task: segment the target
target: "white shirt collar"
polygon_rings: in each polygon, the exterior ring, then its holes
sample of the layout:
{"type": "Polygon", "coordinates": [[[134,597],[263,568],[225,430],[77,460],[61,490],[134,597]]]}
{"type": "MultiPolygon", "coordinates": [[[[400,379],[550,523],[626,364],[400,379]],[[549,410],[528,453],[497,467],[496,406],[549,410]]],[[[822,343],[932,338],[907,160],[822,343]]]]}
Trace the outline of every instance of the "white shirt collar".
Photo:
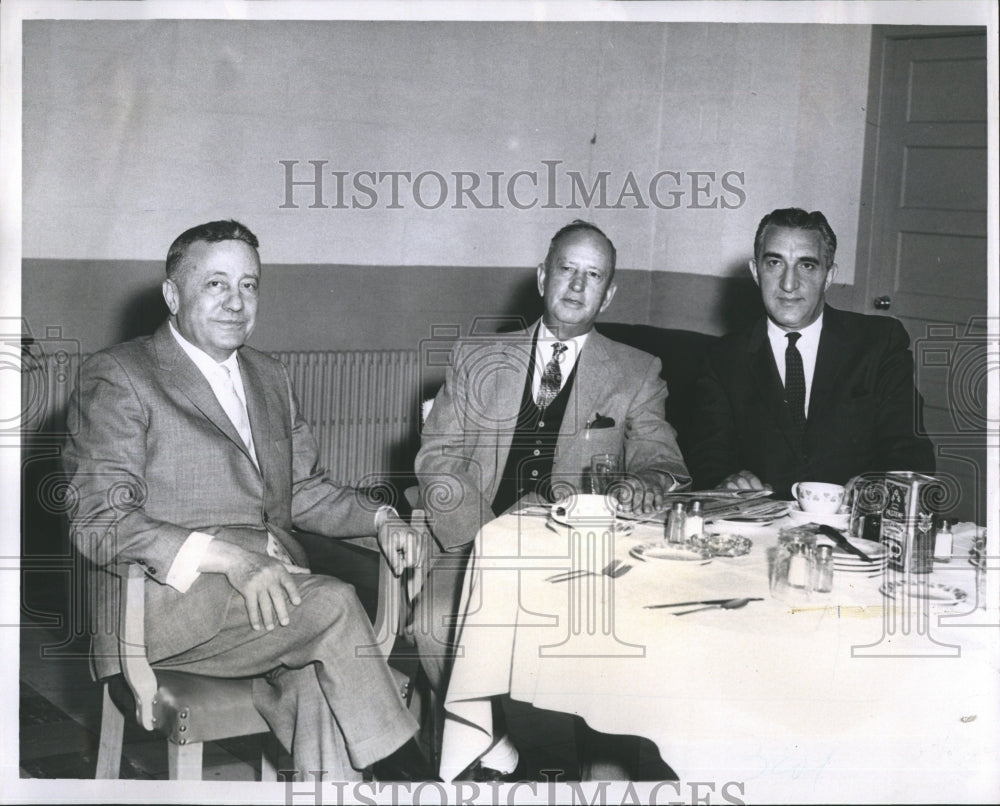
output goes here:
{"type": "MultiPolygon", "coordinates": [[[[809,343],[818,344],[820,333],[822,329],[823,315],[822,310],[819,317],[811,324],[795,332],[800,332],[800,338],[797,343],[797,347],[801,350],[809,343]]],[[[786,336],[790,332],[781,328],[767,317],[767,329],[768,337],[773,344],[779,344],[783,353],[787,342],[786,336]]]]}
{"type": "Polygon", "coordinates": [[[206,377],[211,377],[213,373],[218,373],[219,367],[225,367],[234,378],[239,377],[239,366],[235,350],[222,362],[217,361],[200,348],[190,342],[181,335],[172,322],[168,322],[170,330],[176,341],[206,377]]]}
{"type": "MultiPolygon", "coordinates": [[[[591,331],[569,339],[559,339],[546,327],[543,321],[539,321],[538,342],[552,345],[557,342],[567,345],[569,352],[573,355],[579,355],[591,331]]],[[[548,351],[551,352],[551,346],[548,351]]]]}

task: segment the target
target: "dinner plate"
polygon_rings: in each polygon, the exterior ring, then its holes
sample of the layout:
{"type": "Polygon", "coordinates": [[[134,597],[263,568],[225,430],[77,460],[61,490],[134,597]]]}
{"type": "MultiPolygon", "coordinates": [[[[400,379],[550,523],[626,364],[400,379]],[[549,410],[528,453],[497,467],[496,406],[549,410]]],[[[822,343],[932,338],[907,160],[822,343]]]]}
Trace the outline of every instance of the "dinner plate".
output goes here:
{"type": "Polygon", "coordinates": [[[842,563],[834,562],[834,569],[848,573],[876,573],[885,568],[885,564],[884,559],[869,563],[862,562],[854,563],[842,563]]]}
{"type": "Polygon", "coordinates": [[[857,572],[872,573],[881,570],[884,566],[883,561],[868,563],[860,563],[856,564],[848,563],[841,564],[834,562],[834,569],[849,572],[857,572]]]}
{"type": "Polygon", "coordinates": [[[924,580],[916,580],[911,578],[907,580],[893,580],[884,582],[879,589],[882,594],[893,599],[906,595],[944,605],[954,605],[966,599],[968,595],[963,589],[941,583],[931,582],[924,580]]]}
{"type": "Polygon", "coordinates": [[[631,547],[629,553],[638,560],[657,559],[684,561],[702,561],[709,560],[713,557],[709,551],[687,545],[677,545],[667,544],[661,541],[652,541],[631,547]]]}
{"type": "Polygon", "coordinates": [[[787,515],[794,523],[799,524],[814,523],[828,526],[838,529],[846,529],[849,524],[849,513],[843,513],[825,514],[819,513],[805,512],[801,510],[798,504],[793,504],[788,508],[787,515]]]}

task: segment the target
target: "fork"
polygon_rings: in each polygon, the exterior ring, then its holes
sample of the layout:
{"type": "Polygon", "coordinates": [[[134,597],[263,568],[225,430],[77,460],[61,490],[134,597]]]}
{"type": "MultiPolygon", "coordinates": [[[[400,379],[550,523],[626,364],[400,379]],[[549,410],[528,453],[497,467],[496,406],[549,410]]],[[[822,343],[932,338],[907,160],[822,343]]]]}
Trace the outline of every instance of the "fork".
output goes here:
{"type": "MultiPolygon", "coordinates": [[[[577,570],[566,572],[561,572],[545,579],[547,581],[555,583],[590,575],[600,575],[590,570],[578,569],[577,570]]],[[[615,559],[606,566],[600,573],[608,576],[612,578],[616,578],[622,575],[631,569],[631,565],[623,564],[621,560],[615,559]]]]}

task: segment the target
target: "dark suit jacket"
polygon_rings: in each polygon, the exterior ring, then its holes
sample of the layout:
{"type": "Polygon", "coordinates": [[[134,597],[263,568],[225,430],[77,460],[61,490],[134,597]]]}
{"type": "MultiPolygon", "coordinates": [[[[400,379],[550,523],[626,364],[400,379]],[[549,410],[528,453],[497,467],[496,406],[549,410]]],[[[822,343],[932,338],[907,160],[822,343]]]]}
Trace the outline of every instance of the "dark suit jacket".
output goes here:
{"type": "Polygon", "coordinates": [[[218,535],[264,553],[268,531],[275,535],[299,564],[307,565],[304,549],[287,532],[294,526],[332,536],[354,536],[373,533],[374,513],[351,489],[335,485],[317,468],[317,450],[311,431],[300,415],[286,371],[279,362],[246,346],[238,351],[259,471],[201,372],[185,354],[164,323],[153,336],[140,338],[98,353],[85,363],[71,411],[64,461],[77,500],[71,523],[75,545],[97,566],[95,608],[100,621],[94,647],[97,673],[101,677],[118,671],[114,626],[118,608],[118,563],[142,564],[146,572],[146,636],[150,660],[164,659],[208,640],[219,631],[229,607],[244,607],[243,600],[222,574],[202,574],[184,594],[165,584],[165,578],[180,547],[193,529],[218,535]]]}
{"type": "Polygon", "coordinates": [[[913,384],[913,362],[906,331],[896,319],[850,313],[826,306],[811,391],[808,417],[802,442],[797,441],[763,318],[747,330],[724,337],[709,352],[705,369],[698,383],[695,434],[687,459],[697,488],[711,488],[731,474],[746,469],[774,487],[777,496],[789,497],[792,482],[808,480],[843,484],[853,476],[866,471],[907,470],[934,472],[934,451],[930,441],[915,434],[922,401],[913,384]]]}
{"type": "MultiPolygon", "coordinates": [[[[532,354],[535,329],[460,342],[455,348],[445,384],[440,390],[423,429],[422,444],[415,463],[423,502],[431,515],[433,535],[446,551],[471,542],[483,524],[494,518],[491,506],[509,455],[532,354]]],[[[663,418],[667,392],[658,358],[607,338],[595,331],[590,334],[581,354],[558,438],[553,476],[578,484],[593,455],[606,452],[621,455],[628,473],[662,473],[666,489],[675,479],[685,484],[690,478],[678,448],[674,430],[663,418]]]]}

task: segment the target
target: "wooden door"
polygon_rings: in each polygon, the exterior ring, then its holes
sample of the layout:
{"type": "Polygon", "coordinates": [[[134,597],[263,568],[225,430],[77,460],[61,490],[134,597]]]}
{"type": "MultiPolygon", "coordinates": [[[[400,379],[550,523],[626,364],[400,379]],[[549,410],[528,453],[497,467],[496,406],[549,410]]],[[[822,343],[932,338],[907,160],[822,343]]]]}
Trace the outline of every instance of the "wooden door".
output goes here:
{"type": "Polygon", "coordinates": [[[950,499],[947,506],[955,516],[985,523],[986,455],[987,173],[987,71],[985,29],[943,29],[876,27],[873,31],[873,57],[858,266],[867,275],[865,311],[893,315],[905,325],[913,343],[917,383],[925,401],[924,424],[937,449],[938,472],[949,482],[950,499]]]}

